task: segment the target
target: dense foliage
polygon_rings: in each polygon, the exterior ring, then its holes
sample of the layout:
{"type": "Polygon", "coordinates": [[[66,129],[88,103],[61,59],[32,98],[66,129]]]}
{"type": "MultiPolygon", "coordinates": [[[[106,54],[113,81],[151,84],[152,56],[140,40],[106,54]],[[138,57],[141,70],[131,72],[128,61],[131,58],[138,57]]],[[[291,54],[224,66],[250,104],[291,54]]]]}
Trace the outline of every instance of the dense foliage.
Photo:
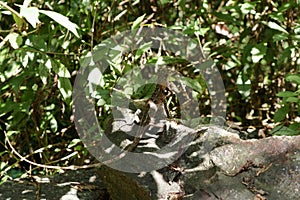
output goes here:
{"type": "MultiPolygon", "coordinates": [[[[198,1],[172,0],[102,1],[98,0],[46,1],[10,0],[6,2],[0,2],[1,35],[0,50],[0,162],[1,178],[18,177],[26,171],[30,173],[38,173],[40,169],[20,159],[12,147],[24,157],[36,163],[43,163],[49,165],[65,166],[73,164],[82,165],[90,157],[80,141],[73,123],[72,112],[72,87],[82,58],[98,44],[116,34],[138,25],[164,27],[180,31],[199,41],[205,51],[215,62],[222,76],[226,89],[226,96],[228,105],[226,121],[237,122],[246,129],[251,126],[263,131],[261,138],[271,134],[288,135],[296,135],[300,133],[300,73],[300,52],[299,46],[300,36],[299,5],[297,0],[287,1],[198,1]]],[[[109,93],[103,92],[98,107],[109,103],[109,93]]],[[[113,67],[109,73],[113,76],[112,80],[121,74],[113,67]]],[[[190,82],[194,85],[202,84],[200,78],[198,82],[190,82]]],[[[109,91],[112,84],[105,88],[109,91]]]]}

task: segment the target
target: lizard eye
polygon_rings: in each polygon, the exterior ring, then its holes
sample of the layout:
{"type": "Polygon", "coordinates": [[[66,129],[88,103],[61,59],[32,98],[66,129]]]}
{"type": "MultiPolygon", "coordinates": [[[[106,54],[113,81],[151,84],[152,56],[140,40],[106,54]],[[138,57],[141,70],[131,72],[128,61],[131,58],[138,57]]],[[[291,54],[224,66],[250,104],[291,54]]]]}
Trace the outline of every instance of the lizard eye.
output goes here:
{"type": "Polygon", "coordinates": [[[163,90],[163,94],[166,96],[170,95],[171,93],[171,91],[167,88],[166,88],[163,90]]]}
{"type": "Polygon", "coordinates": [[[169,95],[169,91],[168,90],[164,90],[164,94],[165,96],[169,95]]]}

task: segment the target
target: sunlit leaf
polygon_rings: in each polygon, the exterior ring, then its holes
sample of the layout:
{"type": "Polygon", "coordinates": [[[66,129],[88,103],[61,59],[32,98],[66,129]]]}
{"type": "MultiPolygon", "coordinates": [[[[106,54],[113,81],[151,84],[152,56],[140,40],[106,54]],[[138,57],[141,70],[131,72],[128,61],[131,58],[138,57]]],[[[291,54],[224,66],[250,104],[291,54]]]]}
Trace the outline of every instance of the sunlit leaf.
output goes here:
{"type": "Polygon", "coordinates": [[[50,126],[51,130],[55,133],[57,131],[58,127],[57,121],[54,116],[53,116],[50,121],[50,126]]]}
{"type": "Polygon", "coordinates": [[[211,29],[209,28],[200,28],[198,32],[197,30],[195,33],[197,35],[203,36],[211,29]]]}
{"type": "Polygon", "coordinates": [[[79,139],[73,139],[69,144],[67,148],[71,148],[78,144],[78,143],[82,141],[79,139]]]}
{"type": "Polygon", "coordinates": [[[268,22],[267,25],[272,29],[277,30],[284,33],[288,34],[288,32],[282,27],[277,24],[278,23],[272,22],[268,22]]]}
{"type": "Polygon", "coordinates": [[[255,63],[257,63],[265,56],[266,52],[266,43],[261,43],[255,46],[251,49],[252,61],[255,63]]]}
{"type": "Polygon", "coordinates": [[[24,0],[23,5],[24,7],[28,7],[32,0],[24,0]]]}
{"type": "Polygon", "coordinates": [[[124,10],[114,18],[114,22],[115,21],[121,20],[120,19],[127,11],[128,10],[124,10]]]}
{"type": "Polygon", "coordinates": [[[58,76],[60,77],[71,78],[71,75],[67,68],[65,66],[61,64],[58,69],[58,76]]]}
{"type": "Polygon", "coordinates": [[[136,19],[133,23],[131,29],[133,30],[139,27],[141,23],[144,19],[146,15],[147,14],[145,14],[141,16],[136,19]]]}
{"type": "MultiPolygon", "coordinates": [[[[0,162],[0,171],[2,171],[7,165],[8,164],[4,162],[0,162]]],[[[0,156],[2,155],[1,153],[0,156]]]]}
{"type": "Polygon", "coordinates": [[[24,17],[32,26],[34,28],[36,28],[37,24],[41,23],[40,22],[38,18],[39,16],[39,9],[35,7],[27,7],[21,6],[20,11],[20,15],[24,17]]]}
{"type": "Polygon", "coordinates": [[[245,98],[248,98],[250,94],[251,90],[251,80],[246,76],[242,74],[244,73],[240,73],[236,81],[238,90],[241,95],[245,98]]]}
{"type": "Polygon", "coordinates": [[[63,98],[68,105],[70,105],[72,92],[72,86],[70,80],[68,78],[60,77],[58,79],[58,86],[59,90],[62,95],[63,98]]]}
{"type": "MultiPolygon", "coordinates": [[[[90,93],[92,94],[97,91],[96,90],[97,86],[104,87],[105,83],[104,77],[103,76],[101,72],[98,68],[95,68],[91,70],[89,74],[87,79],[89,83],[88,84],[90,93]]],[[[91,95],[93,96],[95,95],[91,95]]]]}
{"type": "Polygon", "coordinates": [[[255,14],[256,11],[255,10],[256,3],[254,2],[245,2],[247,3],[240,4],[240,8],[243,14],[247,14],[250,13],[255,14]]]}
{"type": "Polygon", "coordinates": [[[75,24],[71,22],[68,18],[59,13],[52,11],[43,10],[39,10],[39,12],[44,14],[51,18],[58,23],[63,26],[70,31],[77,37],[79,38],[79,34],[78,34],[77,30],[79,27],[75,24]]]}
{"type": "Polygon", "coordinates": [[[152,41],[151,41],[149,42],[148,42],[144,44],[141,45],[137,51],[135,55],[135,59],[136,59],[140,58],[143,53],[150,49],[152,45],[152,41]]]}
{"type": "Polygon", "coordinates": [[[283,34],[279,33],[281,34],[275,34],[273,37],[274,41],[277,42],[275,41],[280,41],[287,40],[288,39],[288,35],[283,34]]]}
{"type": "Polygon", "coordinates": [[[289,9],[293,6],[293,3],[289,2],[285,2],[287,3],[283,3],[278,9],[278,12],[282,13],[283,12],[289,9]]]}
{"type": "Polygon", "coordinates": [[[8,36],[8,40],[10,44],[14,49],[18,49],[22,43],[23,41],[22,37],[17,33],[13,32],[14,33],[10,33],[8,36]]]}

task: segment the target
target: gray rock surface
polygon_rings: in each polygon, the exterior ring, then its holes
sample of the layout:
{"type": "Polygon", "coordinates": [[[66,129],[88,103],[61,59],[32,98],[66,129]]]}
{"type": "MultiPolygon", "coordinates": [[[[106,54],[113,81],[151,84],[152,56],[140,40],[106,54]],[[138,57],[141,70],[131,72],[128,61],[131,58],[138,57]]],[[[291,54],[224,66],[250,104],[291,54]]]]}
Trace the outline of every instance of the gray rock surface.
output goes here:
{"type": "MultiPolygon", "coordinates": [[[[145,195],[134,198],[132,200],[137,199],[141,200],[150,198],[162,200],[175,199],[199,200],[206,199],[223,199],[227,200],[238,199],[252,200],[267,199],[278,199],[293,200],[299,198],[300,182],[300,136],[290,137],[272,137],[261,139],[241,140],[238,135],[217,127],[207,127],[203,134],[199,134],[196,138],[190,145],[187,151],[175,162],[171,165],[162,169],[141,175],[117,172],[122,175],[114,176],[115,181],[113,183],[104,180],[109,192],[113,195],[113,199],[117,200],[121,200],[120,196],[128,191],[143,191],[145,195]],[[126,185],[126,189],[120,190],[122,185],[126,185]],[[125,180],[122,176],[126,176],[126,183],[121,180],[125,180]],[[116,184],[120,185],[116,191],[116,184]]],[[[99,168],[99,174],[105,174],[106,177],[110,176],[112,169],[105,167],[105,170],[99,168]]]]}
{"type": "MultiPolygon", "coordinates": [[[[0,199],[28,199],[73,200],[77,199],[84,200],[109,200],[108,191],[112,200],[177,200],[181,199],[192,200],[212,199],[235,200],[252,200],[277,199],[292,200],[299,199],[300,183],[300,136],[289,137],[285,136],[246,140],[240,139],[238,134],[218,127],[205,127],[195,132],[195,139],[190,143],[188,148],[180,158],[170,165],[158,170],[147,173],[134,174],[117,171],[105,166],[93,169],[70,171],[50,177],[36,177],[32,180],[9,181],[0,186],[0,199]]],[[[157,139],[160,147],[164,142],[161,137],[157,139]]],[[[182,126],[176,129],[177,134],[181,133],[182,126]]],[[[141,152],[141,148],[137,147],[136,151],[141,152]]]]}

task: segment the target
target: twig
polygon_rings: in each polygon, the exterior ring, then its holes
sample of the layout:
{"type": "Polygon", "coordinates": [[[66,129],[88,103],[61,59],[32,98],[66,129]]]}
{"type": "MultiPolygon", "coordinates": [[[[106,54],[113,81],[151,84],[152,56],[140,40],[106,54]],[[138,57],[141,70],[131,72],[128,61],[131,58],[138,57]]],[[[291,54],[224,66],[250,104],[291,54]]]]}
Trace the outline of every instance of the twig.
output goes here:
{"type": "Polygon", "coordinates": [[[35,166],[41,167],[44,168],[52,169],[65,170],[70,170],[85,169],[97,167],[99,167],[103,164],[101,163],[97,163],[89,165],[77,166],[74,165],[62,167],[61,166],[57,166],[42,164],[36,163],[32,161],[31,161],[24,157],[16,151],[16,150],[12,145],[7,135],[6,131],[4,131],[5,137],[9,146],[11,149],[13,154],[17,155],[21,160],[22,161],[26,161],[26,162],[35,166]]]}
{"type": "Polygon", "coordinates": [[[0,0],[0,5],[4,7],[12,13],[16,15],[18,18],[22,19],[22,16],[16,11],[5,3],[1,1],[0,0]]]}

